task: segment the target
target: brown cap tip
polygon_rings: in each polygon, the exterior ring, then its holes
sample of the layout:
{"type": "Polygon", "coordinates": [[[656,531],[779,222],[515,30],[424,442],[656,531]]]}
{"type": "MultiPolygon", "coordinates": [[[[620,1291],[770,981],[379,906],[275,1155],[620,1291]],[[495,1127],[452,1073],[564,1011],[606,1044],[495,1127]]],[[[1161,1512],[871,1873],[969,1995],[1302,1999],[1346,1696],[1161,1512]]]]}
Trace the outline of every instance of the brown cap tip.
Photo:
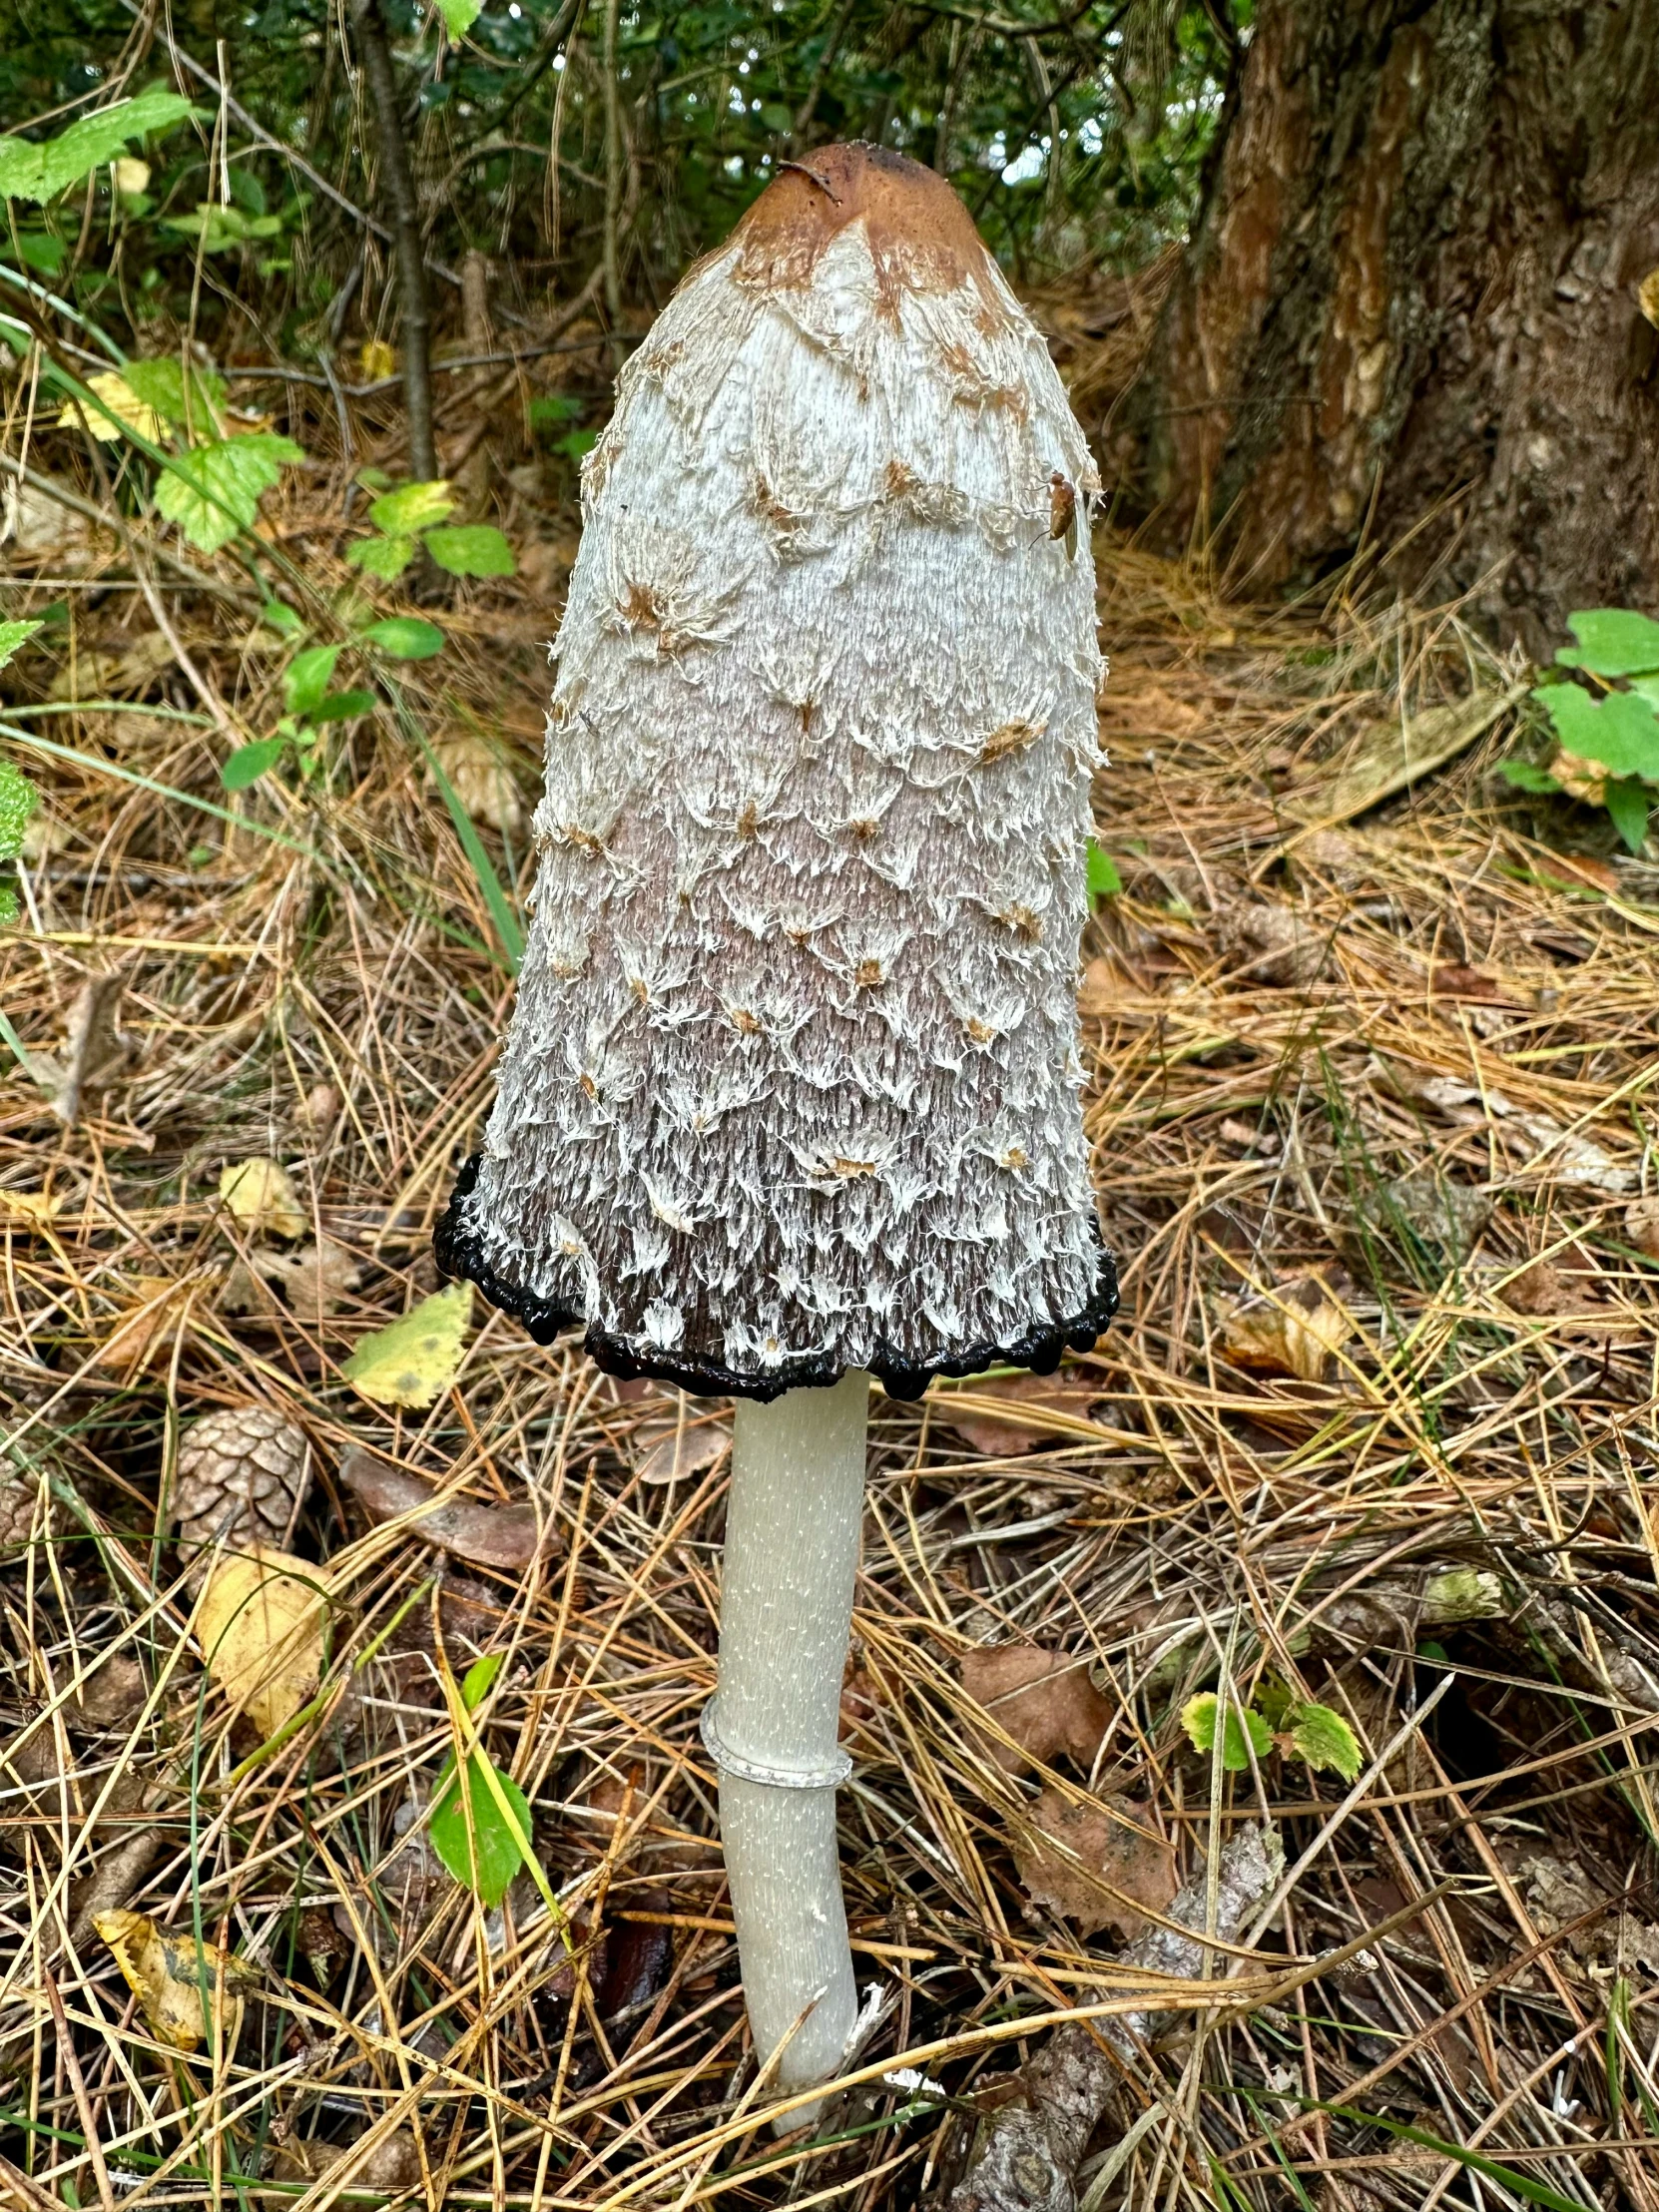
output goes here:
{"type": "Polygon", "coordinates": [[[989,280],[990,259],[962,202],[944,178],[903,155],[862,142],[816,148],[800,160],[781,164],[780,174],[746,213],[734,235],[742,248],[737,280],[766,289],[808,286],[825,250],[846,227],[862,222],[878,274],[882,304],[890,307],[897,290],[945,290],[973,280],[989,305],[996,299],[989,280]]]}

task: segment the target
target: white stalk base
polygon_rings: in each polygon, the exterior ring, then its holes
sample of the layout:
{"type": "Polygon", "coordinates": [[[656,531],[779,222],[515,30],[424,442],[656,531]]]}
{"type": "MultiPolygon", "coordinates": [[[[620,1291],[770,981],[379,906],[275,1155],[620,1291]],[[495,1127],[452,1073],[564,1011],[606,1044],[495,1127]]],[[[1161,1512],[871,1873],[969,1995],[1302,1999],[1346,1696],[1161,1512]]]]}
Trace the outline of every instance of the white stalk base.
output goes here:
{"type": "Polygon", "coordinates": [[[799,1388],[768,1405],[738,1401],[723,1581],[718,1696],[704,1733],[721,1770],[721,1825],[746,2000],[756,2049],[764,2060],[780,2050],[776,2082],[785,2092],[813,2086],[836,2072],[856,2022],[857,2004],[837,1864],[834,1785],[847,1768],[838,1748],[839,1696],[848,1640],[864,1484],[868,1376],[852,1372],[830,1388],[799,1388]],[[757,1770],[778,1780],[749,1779],[757,1770]]]}

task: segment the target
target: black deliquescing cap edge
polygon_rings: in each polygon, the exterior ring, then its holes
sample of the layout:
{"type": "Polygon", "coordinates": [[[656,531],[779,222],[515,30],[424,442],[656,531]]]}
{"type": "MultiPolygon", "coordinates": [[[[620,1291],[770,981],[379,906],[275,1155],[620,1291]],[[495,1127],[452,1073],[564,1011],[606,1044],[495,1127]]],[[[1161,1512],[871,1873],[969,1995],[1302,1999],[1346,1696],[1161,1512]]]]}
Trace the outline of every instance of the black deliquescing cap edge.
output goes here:
{"type": "MultiPolygon", "coordinates": [[[[1021,1367],[1043,1376],[1056,1371],[1064,1351],[1087,1352],[1118,1310],[1119,1294],[1115,1262],[1096,1227],[1098,1262],[1094,1294],[1080,1313],[1062,1322],[1039,1324],[1008,1344],[976,1343],[949,1357],[921,1365],[880,1351],[867,1365],[889,1396],[905,1401],[921,1398],[933,1377],[962,1378],[995,1366],[1021,1367]]],[[[668,1352],[641,1357],[626,1341],[590,1325],[583,1336],[584,1349],[602,1371],[621,1380],[649,1379],[673,1383],[694,1394],[741,1396],[768,1403],[794,1388],[833,1385],[845,1372],[845,1365],[827,1355],[794,1359],[759,1374],[736,1371],[710,1361],[676,1358],[668,1352]]],[[[462,1203],[476,1185],[482,1155],[473,1155],[462,1167],[448,1205],[434,1226],[433,1248],[440,1276],[470,1280],[492,1306],[518,1320],[535,1342],[547,1346],[565,1331],[581,1326],[584,1317],[561,1304],[509,1283],[484,1259],[476,1233],[464,1221],[462,1203]]]]}

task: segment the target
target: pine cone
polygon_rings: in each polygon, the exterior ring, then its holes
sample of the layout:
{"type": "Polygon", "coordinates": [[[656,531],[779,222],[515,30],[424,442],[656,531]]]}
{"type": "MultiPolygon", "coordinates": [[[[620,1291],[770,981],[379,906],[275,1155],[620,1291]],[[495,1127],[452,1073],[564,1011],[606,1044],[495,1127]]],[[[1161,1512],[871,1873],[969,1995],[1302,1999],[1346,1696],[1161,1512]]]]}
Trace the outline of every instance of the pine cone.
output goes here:
{"type": "Polygon", "coordinates": [[[215,1411],[195,1423],[181,1444],[173,1508],[180,1552],[187,1564],[187,1580],[194,1588],[205,1575],[207,1550],[222,1539],[241,1545],[280,1545],[309,1486],[310,1467],[307,1443],[299,1428],[266,1405],[248,1404],[215,1411]]]}
{"type": "MultiPolygon", "coordinates": [[[[12,1562],[21,1558],[28,1547],[35,1524],[38,1498],[38,1481],[34,1474],[15,1476],[0,1470],[0,1563],[12,1562]]],[[[56,1498],[48,1498],[46,1537],[59,1533],[63,1519],[56,1498]]]]}

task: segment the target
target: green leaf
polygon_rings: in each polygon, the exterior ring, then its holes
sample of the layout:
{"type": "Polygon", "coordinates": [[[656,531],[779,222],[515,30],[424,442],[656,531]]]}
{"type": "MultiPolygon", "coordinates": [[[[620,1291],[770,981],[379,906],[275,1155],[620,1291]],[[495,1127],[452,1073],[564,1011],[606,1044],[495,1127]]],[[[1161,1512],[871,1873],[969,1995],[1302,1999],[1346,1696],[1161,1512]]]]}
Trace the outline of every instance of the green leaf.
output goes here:
{"type": "Polygon", "coordinates": [[[561,423],[577,419],[586,411],[587,402],[581,397],[569,394],[554,393],[537,396],[529,402],[528,419],[531,429],[542,430],[561,423]]]}
{"type": "Polygon", "coordinates": [[[356,542],[345,551],[346,563],[382,581],[389,581],[402,573],[414,555],[418,541],[414,536],[387,535],[369,537],[356,542]]]}
{"type": "Polygon", "coordinates": [[[192,213],[167,219],[164,228],[200,240],[204,253],[217,253],[279,236],[282,228],[281,219],[276,216],[250,216],[235,206],[227,207],[212,203],[200,203],[192,213]]]}
{"type": "Polygon", "coordinates": [[[1641,782],[1630,779],[1607,782],[1604,794],[1605,808],[1624,844],[1632,854],[1641,854],[1647,835],[1649,817],[1649,792],[1641,782]]]}
{"type": "Polygon", "coordinates": [[[295,611],[279,601],[268,600],[261,609],[261,621],[264,626],[285,639],[296,639],[304,634],[304,622],[295,611]]]}
{"type": "Polygon", "coordinates": [[[15,241],[16,251],[25,268],[47,277],[56,277],[61,272],[67,259],[68,249],[62,240],[46,232],[18,232],[15,241]]]}
{"type": "Polygon", "coordinates": [[[521,1865],[530,1863],[532,1822],[529,1806],[519,1786],[493,1766],[480,1751],[468,1757],[464,1800],[452,1753],[442,1769],[427,1832],[434,1849],[454,1880],[475,1893],[488,1910],[499,1906],[521,1865]],[[510,1811],[513,1827],[491,1788],[491,1777],[510,1811]]]}
{"type": "Polygon", "coordinates": [[[252,433],[209,443],[171,460],[156,480],[157,509],[177,523],[188,540],[204,552],[214,552],[256,521],[261,494],[278,481],[281,465],[303,459],[302,449],[287,437],[272,433],[252,433]]]}
{"type": "Polygon", "coordinates": [[[1567,683],[1539,687],[1531,694],[1548,712],[1563,750],[1610,770],[1616,776],[1636,776],[1659,783],[1659,716],[1648,699],[1629,692],[1612,692],[1599,701],[1579,685],[1567,683]]]}
{"type": "Polygon", "coordinates": [[[601,434],[598,430],[584,429],[571,432],[556,441],[555,449],[574,464],[579,463],[596,445],[601,434]]]}
{"type": "Polygon", "coordinates": [[[1119,894],[1123,887],[1119,871],[1115,863],[1090,836],[1087,846],[1087,889],[1091,900],[1119,894]]]}
{"type": "Polygon", "coordinates": [[[468,1713],[476,1711],[492,1686],[504,1662],[505,1654],[498,1653],[485,1656],[476,1661],[468,1671],[461,1685],[462,1700],[468,1713]]]}
{"type": "Polygon", "coordinates": [[[326,696],[310,713],[309,718],[312,723],[322,725],[334,722],[356,719],[373,711],[378,703],[375,695],[369,691],[357,689],[326,696]]]}
{"type": "Polygon", "coordinates": [[[157,85],[133,97],[84,117],[53,139],[34,144],[17,138],[0,138],[0,197],[43,203],[81,181],[92,171],[119,155],[128,142],[148,132],[165,129],[196,112],[190,101],[157,85]]]}
{"type": "Polygon", "coordinates": [[[1331,1768],[1351,1783],[1358,1775],[1363,1762],[1361,1747],[1350,1725],[1340,1714],[1324,1704],[1311,1703],[1297,1706],[1287,1715],[1294,1750],[1312,1769],[1331,1768]]]}
{"type": "Polygon", "coordinates": [[[1605,677],[1629,676],[1659,671],[1659,622],[1632,610],[1605,608],[1572,612],[1567,621],[1578,642],[1578,651],[1565,647],[1555,655],[1558,665],[1583,668],[1605,677]]]}
{"type": "Polygon", "coordinates": [[[1277,1730],[1284,1725],[1286,1715],[1295,1703],[1291,1692],[1283,1684],[1267,1681],[1259,1685],[1252,1702],[1256,1710],[1260,1711],[1271,1729],[1277,1730]]]}
{"type": "Polygon", "coordinates": [[[233,752],[221,768],[221,782],[226,791],[235,792],[247,789],[273,770],[280,759],[287,743],[286,738],[281,736],[247,744],[233,752]]]}
{"type": "Polygon", "coordinates": [[[411,616],[395,616],[373,623],[360,634],[362,641],[372,645],[390,658],[400,660],[421,660],[429,658],[441,651],[445,642],[443,633],[433,624],[411,616]]]}
{"type": "Polygon", "coordinates": [[[516,565],[508,541],[499,529],[486,525],[465,525],[434,528],[425,533],[423,541],[428,552],[440,568],[459,576],[504,577],[516,574],[516,565]]]}
{"type": "Polygon", "coordinates": [[[1562,789],[1559,782],[1545,770],[1523,759],[1508,759],[1497,764],[1498,774],[1513,787],[1527,792],[1540,794],[1557,793],[1562,789]]]}
{"type": "Polygon", "coordinates": [[[317,646],[296,654],[282,677],[284,705],[288,713],[298,716],[309,716],[326,695],[341,649],[337,646],[317,646]]]}
{"type": "MultiPolygon", "coordinates": [[[[1244,1728],[1237,1709],[1231,1704],[1227,1712],[1222,1754],[1223,1770],[1241,1773],[1251,1765],[1251,1748],[1259,1761],[1271,1751],[1272,1733],[1265,1719],[1251,1708],[1244,1708],[1244,1728]],[[1246,1743],[1245,1728],[1249,1730],[1249,1749],[1246,1743]]],[[[1215,1693],[1207,1692],[1194,1696],[1182,1710],[1181,1721],[1196,1751],[1205,1754],[1214,1752],[1220,1703],[1215,1693]]]]}
{"type": "Polygon", "coordinates": [[[0,669],[8,664],[22,644],[45,625],[41,620],[0,621],[0,669]]]}
{"type": "Polygon", "coordinates": [[[438,0],[439,9],[449,37],[456,41],[463,39],[470,30],[482,10],[482,0],[438,0]]]}
{"type": "Polygon", "coordinates": [[[216,373],[192,366],[187,377],[184,365],[177,357],[165,356],[151,359],[129,361],[122,370],[123,380],[138,398],[166,420],[182,427],[188,422],[199,433],[217,428],[226,400],[226,381],[216,373]]]}
{"type": "Polygon", "coordinates": [[[376,499],[369,508],[369,519],[377,529],[391,536],[403,536],[422,531],[445,521],[455,506],[446,480],[406,484],[376,499]]]}
{"type": "Polygon", "coordinates": [[[779,135],[789,134],[794,129],[794,119],[790,109],[778,102],[764,103],[760,111],[760,120],[767,130],[779,135]]]}
{"type": "Polygon", "coordinates": [[[28,823],[38,803],[38,791],[11,762],[0,759],[0,860],[14,860],[21,851],[28,823]]]}

